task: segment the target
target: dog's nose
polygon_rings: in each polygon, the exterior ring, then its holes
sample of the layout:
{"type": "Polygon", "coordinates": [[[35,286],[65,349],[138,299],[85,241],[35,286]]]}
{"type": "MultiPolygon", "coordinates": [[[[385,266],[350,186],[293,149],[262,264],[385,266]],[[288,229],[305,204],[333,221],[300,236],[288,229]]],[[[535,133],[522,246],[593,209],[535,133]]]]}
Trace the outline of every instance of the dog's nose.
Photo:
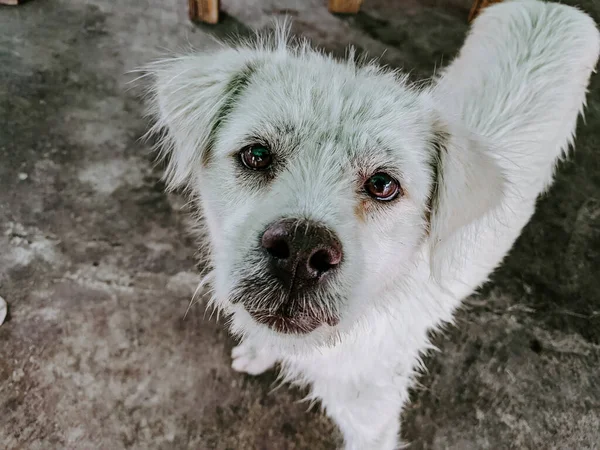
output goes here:
{"type": "Polygon", "coordinates": [[[321,280],[325,274],[332,272],[341,263],[343,255],[342,246],[339,240],[331,230],[324,226],[312,221],[291,219],[282,219],[270,225],[262,235],[262,246],[269,255],[271,264],[275,274],[286,286],[299,288],[307,284],[321,280]]]}

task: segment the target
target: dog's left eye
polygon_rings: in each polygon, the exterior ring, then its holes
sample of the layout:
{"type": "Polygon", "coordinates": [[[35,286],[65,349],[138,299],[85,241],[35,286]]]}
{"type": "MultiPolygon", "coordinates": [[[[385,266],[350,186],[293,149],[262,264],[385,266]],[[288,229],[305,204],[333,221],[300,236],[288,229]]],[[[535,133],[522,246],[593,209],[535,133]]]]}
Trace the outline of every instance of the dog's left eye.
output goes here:
{"type": "Polygon", "coordinates": [[[240,151],[240,157],[241,161],[246,168],[254,170],[265,170],[272,164],[272,155],[267,147],[260,145],[252,145],[247,147],[246,147],[240,151]]]}
{"type": "Polygon", "coordinates": [[[373,175],[365,182],[364,187],[367,194],[377,200],[384,201],[389,201],[395,199],[401,192],[400,183],[388,174],[383,172],[378,172],[373,175]]]}

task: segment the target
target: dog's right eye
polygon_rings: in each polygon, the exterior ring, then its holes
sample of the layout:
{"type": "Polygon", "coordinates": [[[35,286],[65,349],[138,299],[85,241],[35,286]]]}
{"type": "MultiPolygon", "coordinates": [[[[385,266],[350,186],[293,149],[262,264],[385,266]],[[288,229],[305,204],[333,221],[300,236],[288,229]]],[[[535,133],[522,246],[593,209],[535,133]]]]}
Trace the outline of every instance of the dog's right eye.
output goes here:
{"type": "Polygon", "coordinates": [[[388,174],[384,172],[377,172],[368,179],[364,184],[364,188],[368,195],[379,201],[391,201],[398,197],[402,192],[399,182],[388,174]]]}
{"type": "Polygon", "coordinates": [[[254,170],[265,170],[272,164],[272,155],[268,148],[259,144],[246,147],[240,151],[240,160],[246,168],[254,170]]]}

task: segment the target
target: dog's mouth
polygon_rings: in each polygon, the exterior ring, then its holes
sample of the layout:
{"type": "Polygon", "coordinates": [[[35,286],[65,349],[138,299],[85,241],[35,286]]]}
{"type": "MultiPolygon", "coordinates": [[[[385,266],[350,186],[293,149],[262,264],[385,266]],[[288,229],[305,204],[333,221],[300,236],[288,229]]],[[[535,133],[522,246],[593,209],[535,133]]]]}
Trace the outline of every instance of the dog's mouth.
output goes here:
{"type": "Polygon", "coordinates": [[[270,276],[263,271],[258,275],[245,277],[238,281],[229,298],[232,304],[239,304],[247,311],[254,321],[279,333],[303,335],[310,333],[322,326],[334,327],[339,324],[340,318],[339,314],[341,303],[339,294],[336,295],[324,285],[304,286],[300,288],[290,289],[282,284],[277,278],[270,276]]]}
{"type": "Polygon", "coordinates": [[[293,312],[285,311],[285,307],[277,311],[247,309],[250,315],[259,323],[267,326],[273,330],[285,334],[307,334],[315,330],[322,325],[334,326],[338,324],[339,319],[330,314],[319,311],[312,310],[308,311],[297,311],[293,312]]]}

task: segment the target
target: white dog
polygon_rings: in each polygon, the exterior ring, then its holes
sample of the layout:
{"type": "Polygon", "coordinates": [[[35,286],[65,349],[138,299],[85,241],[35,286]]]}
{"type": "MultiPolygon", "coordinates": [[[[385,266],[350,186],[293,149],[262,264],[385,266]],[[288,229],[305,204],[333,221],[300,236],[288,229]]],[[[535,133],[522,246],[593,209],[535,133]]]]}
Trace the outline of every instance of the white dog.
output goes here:
{"type": "Polygon", "coordinates": [[[310,399],[318,399],[343,432],[346,450],[394,449],[400,445],[400,413],[428,342],[428,332],[451,320],[454,311],[498,266],[532,215],[538,195],[550,185],[556,164],[572,142],[578,116],[584,105],[587,86],[600,50],[599,33],[589,16],[569,6],[528,0],[502,3],[487,9],[476,21],[457,59],[427,88],[410,85],[402,75],[369,63],[341,62],[310,48],[306,42],[290,43],[281,28],[275,36],[156,63],[149,68],[154,78],[151,96],[157,131],[161,133],[170,187],[187,187],[197,200],[210,256],[211,303],[230,318],[231,331],[243,341],[232,352],[234,370],[257,375],[280,362],[284,380],[311,385],[310,399]]]}

